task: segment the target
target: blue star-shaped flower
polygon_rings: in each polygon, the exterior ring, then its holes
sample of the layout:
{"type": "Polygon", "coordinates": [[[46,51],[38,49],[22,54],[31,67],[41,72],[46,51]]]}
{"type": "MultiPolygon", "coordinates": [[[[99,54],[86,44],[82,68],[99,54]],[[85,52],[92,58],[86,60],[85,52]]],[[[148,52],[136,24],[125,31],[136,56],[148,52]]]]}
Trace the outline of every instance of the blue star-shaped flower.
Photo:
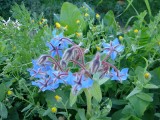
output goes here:
{"type": "Polygon", "coordinates": [[[111,77],[111,80],[118,80],[122,81],[127,79],[128,75],[128,68],[123,68],[120,72],[119,70],[117,74],[116,70],[115,72],[114,69],[112,69],[109,76],[111,77]]]}
{"type": "Polygon", "coordinates": [[[42,79],[35,81],[32,82],[32,85],[37,86],[39,87],[41,91],[52,90],[54,90],[58,88],[59,87],[59,83],[53,82],[53,81],[49,76],[48,78],[42,79]]]}
{"type": "Polygon", "coordinates": [[[122,51],[123,51],[124,47],[125,46],[120,45],[120,44],[117,38],[115,39],[114,40],[109,43],[111,44],[106,43],[102,43],[102,44],[104,48],[104,49],[103,53],[107,53],[105,54],[110,55],[111,59],[114,60],[116,58],[117,54],[118,53],[122,51]]]}
{"type": "Polygon", "coordinates": [[[51,64],[52,66],[51,62],[44,62],[46,63],[39,65],[41,64],[38,64],[37,60],[32,60],[33,68],[32,69],[28,69],[28,71],[29,71],[31,76],[37,78],[41,78],[45,76],[46,75],[46,71],[48,71],[52,69],[52,68],[51,64]]]}
{"type": "Polygon", "coordinates": [[[86,75],[83,75],[79,74],[81,75],[77,74],[76,75],[75,77],[72,73],[70,73],[68,79],[67,80],[67,84],[71,85],[72,87],[72,92],[75,94],[80,91],[80,90],[84,88],[88,88],[92,86],[93,84],[93,80],[90,78],[84,76],[86,75]]]}
{"type": "MultiPolygon", "coordinates": [[[[51,33],[53,34],[53,39],[46,45],[49,47],[51,54],[52,58],[53,57],[56,55],[60,55],[58,56],[62,57],[62,50],[69,47],[67,46],[70,44],[72,44],[67,40],[65,39],[68,39],[63,37],[63,33],[58,34],[60,35],[55,34],[58,32],[55,30],[51,33]]],[[[69,40],[71,41],[70,38],[69,40]]]]}

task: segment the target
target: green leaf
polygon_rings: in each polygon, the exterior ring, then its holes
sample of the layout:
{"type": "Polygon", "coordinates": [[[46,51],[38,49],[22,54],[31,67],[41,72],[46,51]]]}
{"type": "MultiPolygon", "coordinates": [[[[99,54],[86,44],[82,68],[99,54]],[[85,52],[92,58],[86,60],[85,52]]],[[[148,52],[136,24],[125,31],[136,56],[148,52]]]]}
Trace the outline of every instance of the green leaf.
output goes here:
{"type": "Polygon", "coordinates": [[[33,105],[34,104],[29,104],[27,107],[23,108],[21,112],[24,112],[31,108],[33,105]]]}
{"type": "Polygon", "coordinates": [[[114,33],[116,35],[117,28],[117,24],[115,20],[115,17],[113,11],[109,10],[111,11],[108,11],[105,15],[103,19],[104,23],[104,25],[109,26],[107,27],[109,32],[112,33],[114,33]]]}
{"type": "Polygon", "coordinates": [[[125,98],[127,99],[132,96],[142,91],[142,90],[137,87],[133,89],[132,92],[125,98]]]}
{"type": "Polygon", "coordinates": [[[159,87],[153,84],[147,84],[143,87],[149,89],[155,89],[159,88],[159,87]]]}
{"type": "Polygon", "coordinates": [[[143,100],[140,98],[136,96],[138,95],[135,95],[131,97],[130,96],[129,101],[132,106],[134,111],[138,117],[142,117],[145,111],[150,103],[150,102],[143,100]]]}
{"type": "Polygon", "coordinates": [[[85,116],[85,110],[83,109],[78,109],[78,114],[81,120],[87,120],[85,116]]]}
{"type": "Polygon", "coordinates": [[[43,116],[49,115],[51,113],[51,109],[49,107],[47,110],[46,109],[42,115],[43,116]]]}
{"type": "Polygon", "coordinates": [[[60,23],[64,26],[68,25],[67,31],[64,33],[68,35],[75,33],[79,31],[79,27],[82,32],[85,28],[85,22],[82,15],[80,11],[77,7],[77,6],[74,5],[68,2],[64,2],[66,3],[63,3],[61,10],[60,19],[60,23]],[[78,24],[77,25],[76,20],[80,20],[80,24],[78,24]]]}
{"type": "Polygon", "coordinates": [[[70,106],[72,107],[74,103],[75,103],[77,99],[77,95],[73,95],[72,90],[70,93],[70,106]]]}
{"type": "Polygon", "coordinates": [[[3,118],[7,118],[8,114],[8,112],[6,107],[1,101],[0,103],[0,116],[3,118]]]}
{"type": "Polygon", "coordinates": [[[155,113],[154,115],[159,118],[160,118],[160,113],[155,113]]]}
{"type": "Polygon", "coordinates": [[[6,92],[6,87],[3,83],[1,84],[0,85],[0,101],[1,101],[5,98],[6,92]]]}
{"type": "Polygon", "coordinates": [[[93,86],[90,88],[91,94],[98,102],[100,102],[102,98],[102,93],[100,87],[100,85],[96,82],[94,82],[93,86]]]}
{"type": "Polygon", "coordinates": [[[48,105],[48,107],[52,107],[56,105],[57,108],[63,108],[64,109],[65,108],[64,105],[62,105],[65,104],[67,109],[75,109],[76,107],[77,106],[73,106],[71,107],[69,103],[69,99],[70,95],[69,91],[63,90],[58,90],[60,89],[56,90],[56,92],[46,91],[45,98],[48,105]],[[59,96],[63,99],[62,100],[61,102],[55,101],[57,100],[53,97],[57,95],[59,96]],[[63,104],[62,103],[63,101],[63,104]]]}
{"type": "Polygon", "coordinates": [[[145,93],[139,93],[135,95],[137,96],[137,97],[145,101],[152,102],[153,100],[153,98],[149,95],[145,93]]]}

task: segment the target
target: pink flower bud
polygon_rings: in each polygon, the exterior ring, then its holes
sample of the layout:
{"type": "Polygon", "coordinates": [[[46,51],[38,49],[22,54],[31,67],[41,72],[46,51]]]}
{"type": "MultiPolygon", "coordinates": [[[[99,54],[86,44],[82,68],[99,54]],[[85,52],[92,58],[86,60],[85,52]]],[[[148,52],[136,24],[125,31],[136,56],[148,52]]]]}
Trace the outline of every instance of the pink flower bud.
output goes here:
{"type": "Polygon", "coordinates": [[[67,63],[62,59],[60,62],[60,64],[62,68],[66,68],[67,67],[67,63]]]}
{"type": "Polygon", "coordinates": [[[47,55],[41,55],[39,59],[38,60],[38,64],[42,64],[48,60],[48,59],[47,55]]]}
{"type": "Polygon", "coordinates": [[[92,60],[90,68],[92,74],[96,73],[99,68],[101,64],[100,57],[100,53],[97,53],[94,59],[92,60]]]}
{"type": "Polygon", "coordinates": [[[72,59],[74,51],[73,52],[73,48],[69,48],[65,50],[63,55],[62,58],[63,60],[67,61],[72,59]]]}

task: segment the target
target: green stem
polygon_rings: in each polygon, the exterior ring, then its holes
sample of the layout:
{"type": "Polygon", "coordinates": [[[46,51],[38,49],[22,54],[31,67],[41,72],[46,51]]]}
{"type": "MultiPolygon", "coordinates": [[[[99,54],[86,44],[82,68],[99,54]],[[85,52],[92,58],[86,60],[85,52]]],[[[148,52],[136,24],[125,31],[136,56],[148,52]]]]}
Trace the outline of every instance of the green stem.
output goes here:
{"type": "Polygon", "coordinates": [[[84,91],[86,96],[87,104],[87,118],[90,118],[91,116],[91,112],[92,108],[91,103],[91,99],[92,97],[88,89],[85,89],[84,91]]]}

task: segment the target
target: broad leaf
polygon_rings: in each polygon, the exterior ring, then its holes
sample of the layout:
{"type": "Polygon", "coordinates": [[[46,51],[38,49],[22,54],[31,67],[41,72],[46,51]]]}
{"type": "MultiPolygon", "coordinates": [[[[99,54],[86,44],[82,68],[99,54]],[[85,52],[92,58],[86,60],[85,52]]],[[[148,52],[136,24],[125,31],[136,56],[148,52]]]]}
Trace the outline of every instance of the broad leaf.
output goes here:
{"type": "Polygon", "coordinates": [[[137,97],[145,101],[152,102],[153,100],[153,98],[149,95],[145,93],[141,93],[143,92],[136,94],[137,97]]]}
{"type": "Polygon", "coordinates": [[[7,118],[8,114],[8,112],[6,107],[1,101],[0,103],[0,116],[3,118],[7,118]]]}
{"type": "Polygon", "coordinates": [[[68,25],[67,31],[64,33],[68,35],[73,34],[79,31],[79,28],[82,32],[85,28],[85,22],[83,18],[83,16],[80,11],[77,7],[77,6],[74,5],[68,2],[65,2],[62,6],[61,10],[60,19],[60,23],[64,26],[68,25]],[[78,20],[80,20],[80,23],[78,24],[75,22],[78,20]]]}
{"type": "Polygon", "coordinates": [[[132,96],[142,91],[142,90],[137,87],[133,89],[133,91],[125,98],[127,99],[132,96]]]}
{"type": "Polygon", "coordinates": [[[155,89],[159,88],[159,87],[153,84],[147,84],[143,87],[149,89],[155,89]]]}
{"type": "Polygon", "coordinates": [[[100,85],[96,82],[94,82],[93,86],[90,88],[91,94],[98,102],[100,102],[102,98],[102,93],[100,87],[100,85]]]}
{"type": "Polygon", "coordinates": [[[0,101],[2,101],[5,97],[6,91],[6,87],[3,83],[1,84],[0,85],[0,101]]]}

